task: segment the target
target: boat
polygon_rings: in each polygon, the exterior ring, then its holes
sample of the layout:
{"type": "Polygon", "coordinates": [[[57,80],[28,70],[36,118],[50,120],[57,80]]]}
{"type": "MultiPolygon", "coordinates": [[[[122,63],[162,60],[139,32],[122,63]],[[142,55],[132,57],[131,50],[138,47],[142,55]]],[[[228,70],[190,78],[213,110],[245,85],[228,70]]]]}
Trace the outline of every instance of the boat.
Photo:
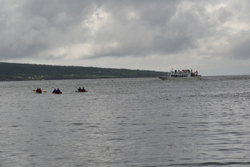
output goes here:
{"type": "Polygon", "coordinates": [[[83,86],[82,88],[80,87],[79,86],[78,90],[74,91],[77,92],[87,92],[83,86]]]}
{"type": "Polygon", "coordinates": [[[41,88],[37,88],[36,91],[36,93],[42,93],[42,92],[41,88]]]}
{"type": "Polygon", "coordinates": [[[38,94],[42,94],[42,92],[47,93],[47,91],[42,91],[41,88],[37,88],[36,90],[32,90],[38,94]]]}
{"type": "Polygon", "coordinates": [[[54,89],[52,93],[55,94],[62,94],[62,93],[59,88],[55,89],[54,89]]]}
{"type": "Polygon", "coordinates": [[[195,72],[192,70],[187,69],[185,70],[174,70],[174,72],[172,68],[170,72],[167,72],[169,73],[165,76],[160,76],[159,78],[163,80],[176,79],[199,79],[199,80],[201,79],[201,75],[199,75],[198,71],[195,71],[195,72]]]}
{"type": "Polygon", "coordinates": [[[81,91],[78,90],[74,92],[89,92],[85,90],[86,91],[81,91]]]}

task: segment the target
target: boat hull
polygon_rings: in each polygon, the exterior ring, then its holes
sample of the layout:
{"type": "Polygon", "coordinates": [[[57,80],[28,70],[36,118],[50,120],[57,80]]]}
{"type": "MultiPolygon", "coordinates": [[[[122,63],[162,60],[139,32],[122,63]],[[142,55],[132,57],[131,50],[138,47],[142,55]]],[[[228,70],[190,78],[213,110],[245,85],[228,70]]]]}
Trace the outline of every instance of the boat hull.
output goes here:
{"type": "Polygon", "coordinates": [[[51,94],[62,94],[62,92],[54,92],[51,94]]]}
{"type": "Polygon", "coordinates": [[[158,77],[163,80],[187,80],[185,79],[189,80],[192,79],[190,80],[196,79],[197,80],[201,80],[201,76],[187,77],[177,77],[163,76],[158,77]]]}

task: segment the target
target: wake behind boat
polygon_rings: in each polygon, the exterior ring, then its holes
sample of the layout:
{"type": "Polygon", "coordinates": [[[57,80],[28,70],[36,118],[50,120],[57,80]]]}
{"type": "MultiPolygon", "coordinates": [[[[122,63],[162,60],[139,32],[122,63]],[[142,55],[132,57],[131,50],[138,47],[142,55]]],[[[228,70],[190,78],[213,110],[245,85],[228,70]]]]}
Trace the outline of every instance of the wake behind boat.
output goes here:
{"type": "Polygon", "coordinates": [[[173,70],[172,68],[171,72],[170,72],[165,76],[160,76],[159,78],[163,80],[174,79],[201,79],[201,75],[198,75],[198,71],[193,72],[193,70],[178,70],[173,71],[173,70]]]}

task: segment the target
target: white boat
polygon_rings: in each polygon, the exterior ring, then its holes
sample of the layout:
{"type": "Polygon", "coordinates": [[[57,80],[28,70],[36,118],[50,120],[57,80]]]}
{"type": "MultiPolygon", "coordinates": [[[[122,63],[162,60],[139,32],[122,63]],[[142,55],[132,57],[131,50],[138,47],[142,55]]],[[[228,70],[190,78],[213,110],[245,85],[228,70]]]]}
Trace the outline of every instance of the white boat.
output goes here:
{"type": "Polygon", "coordinates": [[[198,75],[198,71],[193,72],[193,70],[175,70],[174,72],[172,68],[171,72],[167,72],[169,73],[165,76],[160,76],[159,78],[163,80],[176,79],[201,79],[201,75],[198,75]]]}

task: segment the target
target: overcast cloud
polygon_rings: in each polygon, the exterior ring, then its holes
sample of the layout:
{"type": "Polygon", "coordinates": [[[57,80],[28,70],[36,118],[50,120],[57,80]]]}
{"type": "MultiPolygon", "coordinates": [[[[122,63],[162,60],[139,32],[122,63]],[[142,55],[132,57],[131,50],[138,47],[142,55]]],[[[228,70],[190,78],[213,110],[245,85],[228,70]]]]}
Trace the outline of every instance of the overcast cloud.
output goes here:
{"type": "Polygon", "coordinates": [[[250,49],[249,45],[250,39],[250,0],[244,0],[157,0],[153,1],[145,0],[118,0],[52,0],[0,0],[1,4],[0,9],[0,36],[1,40],[0,51],[0,61],[5,62],[28,63],[62,65],[88,66],[117,68],[140,69],[163,71],[169,71],[171,67],[179,69],[190,69],[199,70],[200,74],[207,75],[219,75],[250,74],[250,49]]]}

